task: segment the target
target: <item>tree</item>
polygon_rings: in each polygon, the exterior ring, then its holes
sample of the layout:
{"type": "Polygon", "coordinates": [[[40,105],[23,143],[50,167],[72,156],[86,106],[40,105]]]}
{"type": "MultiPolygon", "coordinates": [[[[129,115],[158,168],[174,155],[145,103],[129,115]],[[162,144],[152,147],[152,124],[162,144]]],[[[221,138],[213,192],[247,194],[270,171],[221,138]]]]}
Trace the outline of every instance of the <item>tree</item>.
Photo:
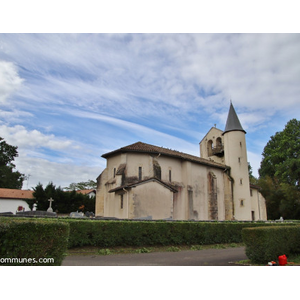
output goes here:
{"type": "Polygon", "coordinates": [[[63,188],[66,190],[72,191],[73,190],[82,190],[91,189],[95,189],[97,188],[97,184],[96,182],[92,180],[88,180],[87,182],[71,183],[68,187],[63,188]]]}
{"type": "Polygon", "coordinates": [[[262,154],[263,158],[259,172],[261,177],[270,176],[271,178],[276,177],[282,182],[295,186],[299,189],[300,171],[300,122],[295,119],[291,119],[287,124],[284,130],[275,134],[266,145],[262,154]]]}
{"type": "Polygon", "coordinates": [[[254,174],[252,173],[253,171],[252,167],[248,161],[248,168],[249,178],[250,184],[255,184],[253,185],[257,184],[257,180],[258,181],[256,177],[252,175],[254,174]]]}
{"type": "Polygon", "coordinates": [[[15,157],[18,157],[17,147],[16,146],[12,146],[6,143],[3,138],[0,137],[0,187],[2,188],[21,189],[22,187],[25,176],[19,172],[18,171],[14,171],[15,166],[16,167],[13,163],[15,157]]]}
{"type": "Polygon", "coordinates": [[[295,119],[291,119],[286,125],[284,130],[273,135],[263,150],[263,158],[259,172],[260,177],[259,184],[262,189],[262,193],[266,200],[268,216],[270,218],[277,218],[280,216],[291,219],[300,219],[300,187],[299,183],[300,179],[300,122],[295,119]]]}
{"type": "Polygon", "coordinates": [[[95,212],[95,197],[90,198],[89,196],[78,193],[75,191],[64,191],[61,187],[57,187],[51,182],[49,182],[45,189],[41,183],[40,183],[35,187],[33,195],[37,203],[37,210],[41,210],[45,211],[49,208],[49,203],[48,199],[52,198],[55,200],[52,204],[53,211],[60,213],[68,213],[76,211],[88,212],[95,212]]]}

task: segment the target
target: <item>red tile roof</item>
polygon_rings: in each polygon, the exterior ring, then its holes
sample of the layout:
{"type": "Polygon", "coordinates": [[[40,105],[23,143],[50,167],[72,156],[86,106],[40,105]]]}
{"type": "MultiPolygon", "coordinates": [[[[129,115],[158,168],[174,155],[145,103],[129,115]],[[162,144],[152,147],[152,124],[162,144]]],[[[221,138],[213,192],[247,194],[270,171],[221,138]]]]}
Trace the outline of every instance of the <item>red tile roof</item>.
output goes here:
{"type": "Polygon", "coordinates": [[[96,192],[96,190],[94,189],[87,189],[85,190],[77,190],[76,193],[80,193],[86,195],[92,192],[96,192]]]}
{"type": "Polygon", "coordinates": [[[33,192],[34,191],[28,190],[22,190],[14,189],[0,188],[0,198],[5,199],[34,199],[33,192]]]}
{"type": "Polygon", "coordinates": [[[226,166],[226,165],[218,163],[199,157],[184,153],[178,151],[152,145],[140,142],[138,142],[133,144],[113,151],[102,155],[103,158],[107,158],[114,155],[121,153],[134,152],[141,153],[158,154],[177,158],[190,161],[197,163],[216,167],[224,169],[229,167],[226,166]]]}

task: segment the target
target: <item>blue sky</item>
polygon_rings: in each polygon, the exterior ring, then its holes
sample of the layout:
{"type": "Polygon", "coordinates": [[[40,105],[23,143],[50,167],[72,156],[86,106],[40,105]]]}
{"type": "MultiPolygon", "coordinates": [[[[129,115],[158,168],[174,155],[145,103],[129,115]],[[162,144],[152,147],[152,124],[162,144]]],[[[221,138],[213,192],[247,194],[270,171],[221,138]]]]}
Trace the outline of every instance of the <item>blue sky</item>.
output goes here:
{"type": "Polygon", "coordinates": [[[26,175],[30,174],[29,181],[25,181],[23,188],[35,187],[38,182],[45,184],[51,181],[58,186],[66,187],[71,183],[95,179],[105,167],[106,159],[100,158],[102,154],[139,141],[169,148],[199,156],[199,142],[214,124],[220,129],[224,129],[231,99],[247,135],[248,159],[256,176],[263,149],[272,134],[282,130],[290,119],[300,117],[300,59],[300,34],[184,34],[43,34],[6,34],[0,33],[0,134],[8,143],[18,146],[19,156],[16,160],[17,169],[26,175]]]}

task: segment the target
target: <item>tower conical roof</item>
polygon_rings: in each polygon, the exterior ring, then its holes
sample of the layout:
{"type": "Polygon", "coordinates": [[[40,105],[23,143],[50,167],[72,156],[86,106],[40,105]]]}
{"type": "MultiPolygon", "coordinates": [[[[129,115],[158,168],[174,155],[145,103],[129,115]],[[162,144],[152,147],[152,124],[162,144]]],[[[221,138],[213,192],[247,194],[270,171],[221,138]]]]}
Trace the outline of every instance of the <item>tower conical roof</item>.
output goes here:
{"type": "Polygon", "coordinates": [[[246,132],[242,127],[237,115],[233,106],[231,102],[226,124],[225,129],[223,133],[223,135],[228,132],[233,131],[243,131],[245,134],[246,132]]]}

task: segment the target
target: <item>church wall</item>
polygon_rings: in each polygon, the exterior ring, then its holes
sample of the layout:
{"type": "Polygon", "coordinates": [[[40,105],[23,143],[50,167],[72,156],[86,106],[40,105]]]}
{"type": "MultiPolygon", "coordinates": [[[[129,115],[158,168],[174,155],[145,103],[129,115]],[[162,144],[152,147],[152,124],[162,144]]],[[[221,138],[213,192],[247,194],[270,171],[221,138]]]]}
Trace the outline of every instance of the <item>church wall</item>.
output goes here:
{"type": "Polygon", "coordinates": [[[181,182],[182,180],[181,168],[181,164],[180,160],[175,158],[163,156],[160,156],[155,158],[155,159],[159,164],[161,168],[161,180],[166,181],[164,182],[169,182],[170,176],[168,175],[170,175],[169,171],[171,171],[171,182],[181,182]]]}
{"type": "Polygon", "coordinates": [[[108,168],[104,169],[97,179],[96,201],[95,206],[95,215],[98,216],[104,216],[104,204],[105,198],[107,194],[107,187],[106,189],[105,184],[107,181],[107,169],[108,168]]]}
{"type": "Polygon", "coordinates": [[[174,194],[173,211],[173,219],[178,220],[186,220],[186,184],[183,182],[185,177],[182,173],[182,162],[178,159],[164,156],[160,156],[155,158],[161,168],[161,180],[165,182],[171,183],[179,191],[174,194]]]}
{"type": "MultiPolygon", "coordinates": [[[[122,192],[114,193],[108,193],[108,197],[105,199],[106,203],[105,210],[105,217],[114,217],[122,219],[127,219],[128,215],[128,201],[130,204],[130,192],[128,192],[128,196],[125,191],[120,191],[122,192]]],[[[129,210],[130,212],[130,207],[129,210]]]]}
{"type": "Polygon", "coordinates": [[[150,183],[142,184],[133,189],[132,190],[132,198],[133,214],[132,218],[138,218],[161,219],[173,219],[173,192],[156,182],[148,182],[150,183]]]}
{"type": "Polygon", "coordinates": [[[173,206],[173,219],[176,220],[185,220],[185,196],[184,198],[185,193],[185,189],[181,184],[180,186],[176,186],[176,189],[179,191],[176,193],[174,193],[173,206]]]}
{"type": "Polygon", "coordinates": [[[192,172],[193,176],[193,180],[192,184],[194,200],[194,213],[195,217],[197,216],[196,220],[207,220],[208,218],[208,213],[207,192],[207,184],[206,175],[207,171],[205,167],[199,168],[199,166],[193,166],[193,170],[192,172]]]}
{"type": "Polygon", "coordinates": [[[126,163],[127,163],[126,167],[127,177],[131,177],[133,181],[135,179],[136,181],[139,180],[139,169],[141,166],[141,176],[142,176],[141,180],[148,178],[153,177],[153,162],[152,158],[149,154],[137,153],[127,153],[127,159],[126,163]]]}
{"type": "Polygon", "coordinates": [[[252,188],[251,191],[250,197],[251,203],[251,213],[253,217],[253,211],[254,213],[254,220],[267,220],[266,207],[265,200],[264,198],[257,189],[252,188]]]}
{"type": "Polygon", "coordinates": [[[224,220],[231,220],[233,219],[234,211],[233,199],[232,190],[232,179],[228,176],[227,172],[223,172],[224,181],[223,179],[224,187],[224,220]]]}
{"type": "Polygon", "coordinates": [[[126,154],[120,154],[109,158],[107,161],[107,174],[108,180],[111,184],[110,185],[110,189],[122,185],[122,176],[120,176],[116,175],[117,172],[119,167],[122,163],[126,163],[126,154]]]}
{"type": "Polygon", "coordinates": [[[217,181],[218,187],[217,185],[218,201],[218,208],[219,214],[218,216],[219,220],[224,220],[226,219],[225,214],[225,186],[224,179],[225,181],[224,175],[224,171],[222,170],[217,170],[217,172],[215,172],[217,177],[217,181]]]}
{"type": "Polygon", "coordinates": [[[261,220],[267,220],[267,215],[266,204],[266,200],[262,195],[262,194],[258,192],[258,197],[260,212],[261,220]]]}

